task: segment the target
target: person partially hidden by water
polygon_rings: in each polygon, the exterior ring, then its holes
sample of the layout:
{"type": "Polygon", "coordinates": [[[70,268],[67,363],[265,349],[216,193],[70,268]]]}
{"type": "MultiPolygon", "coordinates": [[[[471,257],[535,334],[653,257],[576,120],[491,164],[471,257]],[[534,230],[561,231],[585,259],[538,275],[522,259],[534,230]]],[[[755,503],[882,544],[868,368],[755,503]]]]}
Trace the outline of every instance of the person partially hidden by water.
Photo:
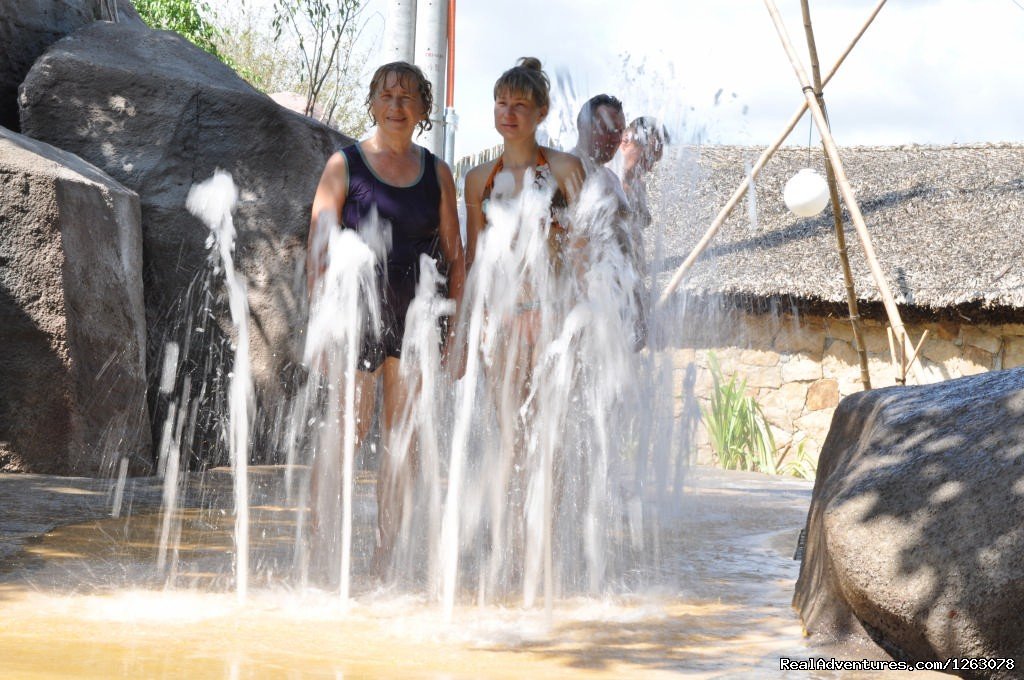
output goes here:
{"type": "Polygon", "coordinates": [[[557,327],[550,310],[565,301],[551,298],[566,295],[564,281],[572,277],[579,266],[574,257],[581,250],[574,241],[569,215],[584,177],[582,162],[572,155],[538,144],[537,129],[549,112],[549,81],[538,59],[526,56],[500,76],[494,85],[494,126],[505,142],[500,157],[472,168],[465,177],[465,195],[467,214],[467,259],[471,283],[489,274],[481,260],[487,238],[496,238],[497,220],[504,226],[515,225],[502,258],[524,258],[507,266],[516,282],[502,281],[502,285],[514,287],[504,308],[489,308],[487,314],[501,316],[498,349],[487,370],[502,443],[496,488],[509,488],[505,497],[495,497],[491,529],[493,551],[511,543],[512,551],[523,539],[514,525],[508,537],[500,521],[510,506],[509,517],[521,519],[525,493],[522,482],[524,450],[531,417],[526,406],[540,343],[552,340],[544,335],[557,327]],[[523,245],[532,243],[535,247],[528,254],[523,245]]]}
{"type": "Polygon", "coordinates": [[[635,119],[630,123],[622,137],[620,148],[622,159],[622,170],[621,181],[631,214],[641,229],[648,227],[652,221],[645,178],[662,158],[664,146],[671,141],[666,130],[653,117],[643,116],[635,119]]]}
{"type": "MultiPolygon", "coordinates": [[[[365,438],[371,423],[377,382],[383,380],[382,444],[377,478],[378,528],[373,570],[380,578],[386,578],[402,516],[404,500],[411,491],[416,453],[392,449],[393,435],[416,386],[403,384],[400,361],[407,311],[415,295],[420,269],[420,258],[424,253],[439,263],[439,270],[446,274],[448,296],[460,303],[465,279],[465,259],[456,207],[456,191],[452,172],[445,162],[412,141],[414,132],[428,130],[433,97],[431,84],[418,67],[401,61],[380,66],[373,75],[365,103],[375,128],[370,138],[343,149],[328,160],[314,198],[307,256],[307,285],[312,296],[325,270],[328,253],[318,230],[327,229],[333,220],[344,229],[359,229],[375,218],[390,224],[392,245],[382,266],[378,267],[383,327],[379,340],[365,331],[356,374],[356,430],[359,443],[365,438]]],[[[313,508],[318,501],[317,488],[328,461],[325,456],[341,456],[339,451],[321,452],[313,466],[313,508]]]]}
{"type": "Polygon", "coordinates": [[[587,206],[586,213],[589,217],[588,235],[596,244],[604,240],[614,242],[631,268],[621,273],[626,277],[632,277],[632,304],[622,310],[627,313],[626,326],[631,328],[631,342],[635,350],[641,350],[646,343],[647,329],[647,304],[644,280],[646,273],[646,259],[642,231],[634,217],[633,204],[626,194],[621,180],[609,166],[624,141],[625,119],[622,102],[610,94],[599,94],[586,101],[581,107],[577,117],[578,142],[573,152],[582,159],[587,176],[581,202],[587,206]]]}
{"type": "MultiPolygon", "coordinates": [[[[653,117],[643,116],[635,119],[629,124],[622,138],[619,153],[621,157],[621,181],[628,208],[627,236],[632,245],[633,264],[642,280],[649,275],[643,235],[652,222],[646,183],[646,178],[662,158],[665,144],[671,140],[667,132],[653,117]]],[[[645,320],[650,311],[650,296],[645,292],[642,296],[642,315],[645,320]]]]}
{"type": "MultiPolygon", "coordinates": [[[[575,199],[584,177],[582,164],[577,157],[539,144],[536,137],[538,126],[547,116],[550,98],[548,78],[536,58],[524,57],[512,68],[503,73],[494,86],[494,125],[504,142],[503,154],[492,161],[477,165],[466,174],[465,193],[467,217],[467,271],[472,268],[481,236],[488,224],[488,202],[507,202],[519,196],[527,184],[541,190],[550,189],[550,220],[543,227],[548,228],[549,253],[553,266],[565,259],[569,242],[568,207],[575,199]]],[[[524,296],[518,304],[517,326],[523,329],[529,346],[536,343],[539,300],[530,297],[531,291],[522,291],[524,296]]]]}
{"type": "Polygon", "coordinates": [[[581,106],[577,116],[577,127],[578,141],[572,153],[581,159],[588,180],[599,182],[601,189],[619,201],[624,210],[628,204],[618,177],[606,165],[613,159],[621,144],[625,127],[625,121],[622,102],[615,97],[607,94],[599,94],[592,97],[581,106]]]}

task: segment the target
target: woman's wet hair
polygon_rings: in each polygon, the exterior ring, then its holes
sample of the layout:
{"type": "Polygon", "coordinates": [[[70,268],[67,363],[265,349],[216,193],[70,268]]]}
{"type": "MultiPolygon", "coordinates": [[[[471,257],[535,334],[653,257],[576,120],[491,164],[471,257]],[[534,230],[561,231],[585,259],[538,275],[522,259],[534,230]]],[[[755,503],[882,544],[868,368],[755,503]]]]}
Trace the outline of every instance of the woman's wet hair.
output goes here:
{"type": "Polygon", "coordinates": [[[648,116],[635,118],[627,127],[626,133],[629,138],[637,143],[654,160],[660,160],[664,145],[669,144],[671,139],[665,127],[659,124],[655,118],[648,116]]]}
{"type": "Polygon", "coordinates": [[[424,107],[424,119],[417,124],[421,132],[432,129],[432,123],[428,117],[433,106],[433,98],[432,85],[418,66],[402,61],[386,63],[378,68],[371,79],[369,90],[365,103],[368,113],[372,120],[372,102],[374,97],[384,86],[388,76],[394,74],[404,89],[418,92],[424,107]]]}
{"type": "Polygon", "coordinates": [[[503,73],[495,83],[493,94],[495,99],[504,94],[528,98],[539,107],[548,107],[549,101],[550,81],[542,69],[541,61],[533,57],[521,57],[516,65],[503,73]]]}

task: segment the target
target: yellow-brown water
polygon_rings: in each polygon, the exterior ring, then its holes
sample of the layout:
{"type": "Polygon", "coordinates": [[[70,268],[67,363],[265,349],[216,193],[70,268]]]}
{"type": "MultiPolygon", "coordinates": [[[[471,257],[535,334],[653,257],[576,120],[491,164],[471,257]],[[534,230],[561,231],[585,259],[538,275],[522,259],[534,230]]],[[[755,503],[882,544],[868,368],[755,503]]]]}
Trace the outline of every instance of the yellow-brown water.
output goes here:
{"type": "MultiPolygon", "coordinates": [[[[281,585],[266,575],[243,604],[238,601],[218,565],[230,562],[230,512],[185,511],[173,589],[153,569],[158,519],[155,513],[81,522],[54,529],[5,559],[0,576],[0,678],[474,678],[832,677],[827,674],[779,673],[779,657],[836,656],[858,660],[865,651],[811,649],[789,604],[798,567],[791,554],[809,502],[809,485],[758,476],[705,472],[692,474],[693,486],[667,535],[659,579],[636,593],[559,600],[550,622],[541,608],[525,610],[513,603],[479,609],[466,596],[448,623],[436,605],[418,596],[356,583],[354,600],[343,604],[335,591],[281,585]]],[[[82,512],[83,493],[103,501],[103,487],[32,478],[34,502],[17,489],[20,478],[0,475],[0,508],[42,503],[43,492],[63,501],[41,505],[42,514],[82,512]]],[[[295,519],[286,509],[256,505],[253,509],[253,535],[263,552],[288,554],[295,519]]]]}

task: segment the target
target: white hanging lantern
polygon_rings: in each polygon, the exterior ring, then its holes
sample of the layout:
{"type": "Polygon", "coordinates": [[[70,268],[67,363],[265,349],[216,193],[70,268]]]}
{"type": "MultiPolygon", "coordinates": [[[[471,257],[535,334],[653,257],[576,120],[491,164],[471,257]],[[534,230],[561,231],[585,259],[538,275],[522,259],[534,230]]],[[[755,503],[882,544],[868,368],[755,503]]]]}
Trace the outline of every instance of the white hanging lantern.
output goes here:
{"type": "Polygon", "coordinates": [[[829,190],[826,180],[813,169],[804,168],[791,178],[785,185],[783,196],[787,208],[796,215],[802,217],[813,217],[822,211],[829,202],[829,190]]]}

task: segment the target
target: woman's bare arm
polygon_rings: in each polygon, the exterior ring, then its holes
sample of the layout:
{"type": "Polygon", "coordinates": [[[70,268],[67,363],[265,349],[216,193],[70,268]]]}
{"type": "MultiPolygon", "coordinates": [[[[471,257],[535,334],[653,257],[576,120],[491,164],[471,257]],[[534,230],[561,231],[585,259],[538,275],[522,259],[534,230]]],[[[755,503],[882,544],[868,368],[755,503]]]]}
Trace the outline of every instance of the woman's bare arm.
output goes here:
{"type": "Polygon", "coordinates": [[[326,268],[327,245],[329,236],[328,230],[331,223],[340,223],[342,210],[347,196],[348,177],[345,156],[340,152],[332,155],[327,162],[316,191],[312,206],[310,227],[307,240],[306,272],[307,276],[307,295],[312,296],[316,285],[326,268]],[[325,212],[334,217],[331,221],[320,219],[325,212]]]}
{"type": "Polygon", "coordinates": [[[445,162],[438,158],[437,165],[438,178],[441,186],[440,217],[439,233],[442,252],[448,265],[449,291],[450,297],[455,300],[457,306],[461,305],[466,275],[466,260],[458,220],[456,190],[452,172],[445,162]]]}
{"type": "Polygon", "coordinates": [[[479,234],[484,229],[485,219],[482,204],[484,186],[491,164],[483,164],[472,169],[466,176],[464,191],[467,215],[466,266],[467,273],[471,268],[475,257],[479,234]]]}

